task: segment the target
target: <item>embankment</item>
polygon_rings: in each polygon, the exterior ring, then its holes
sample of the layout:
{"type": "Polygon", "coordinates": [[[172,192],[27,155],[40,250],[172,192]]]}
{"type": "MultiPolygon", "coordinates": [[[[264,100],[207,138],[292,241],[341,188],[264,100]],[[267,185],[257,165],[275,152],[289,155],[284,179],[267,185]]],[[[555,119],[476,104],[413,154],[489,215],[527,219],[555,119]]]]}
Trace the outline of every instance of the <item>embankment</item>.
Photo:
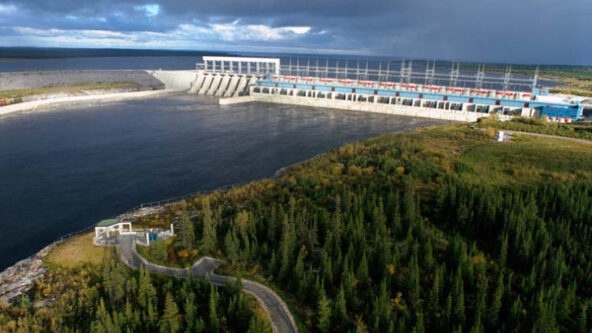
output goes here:
{"type": "Polygon", "coordinates": [[[79,84],[98,83],[126,83],[131,82],[136,83],[140,86],[142,90],[151,90],[164,89],[164,84],[151,75],[144,71],[47,71],[45,72],[30,72],[0,73],[0,90],[10,90],[33,89],[46,87],[63,86],[70,86],[79,84]]]}
{"type": "Polygon", "coordinates": [[[165,90],[150,90],[148,91],[122,92],[120,91],[116,92],[96,91],[92,94],[81,96],[65,96],[20,103],[0,107],[0,116],[20,111],[33,110],[50,106],[69,105],[82,102],[115,101],[128,99],[145,98],[161,95],[167,93],[165,90]]]}
{"type": "Polygon", "coordinates": [[[145,71],[53,71],[51,72],[32,72],[0,73],[0,95],[13,96],[0,101],[0,115],[51,106],[83,102],[110,101],[125,99],[143,98],[160,94],[166,88],[165,84],[152,75],[145,71]]]}

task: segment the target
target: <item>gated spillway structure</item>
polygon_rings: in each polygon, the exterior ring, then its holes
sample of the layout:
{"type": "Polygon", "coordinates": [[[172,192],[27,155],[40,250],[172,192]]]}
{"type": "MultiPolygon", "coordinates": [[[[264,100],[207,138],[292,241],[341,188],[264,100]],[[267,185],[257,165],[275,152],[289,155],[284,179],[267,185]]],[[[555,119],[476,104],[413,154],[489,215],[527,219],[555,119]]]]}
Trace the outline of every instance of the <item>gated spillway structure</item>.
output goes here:
{"type": "Polygon", "coordinates": [[[197,75],[188,92],[193,94],[222,97],[236,97],[248,95],[250,87],[256,85],[257,81],[265,79],[271,73],[279,74],[280,68],[280,63],[279,59],[274,58],[230,57],[204,56],[203,63],[199,63],[196,67],[197,75]]]}
{"type": "Polygon", "coordinates": [[[465,121],[472,121],[495,113],[505,120],[514,116],[533,117],[546,116],[555,121],[574,121],[582,118],[583,105],[579,101],[551,96],[538,85],[538,69],[530,76],[512,74],[511,66],[507,66],[505,73],[490,73],[485,71],[485,66],[478,66],[473,70],[461,70],[459,63],[452,63],[445,69],[433,62],[425,61],[414,69],[411,61],[386,62],[378,61],[371,62],[352,59],[290,59],[247,57],[218,57],[204,56],[202,63],[196,64],[197,75],[189,90],[193,94],[221,97],[220,104],[230,104],[242,102],[257,101],[325,107],[465,121]]]}

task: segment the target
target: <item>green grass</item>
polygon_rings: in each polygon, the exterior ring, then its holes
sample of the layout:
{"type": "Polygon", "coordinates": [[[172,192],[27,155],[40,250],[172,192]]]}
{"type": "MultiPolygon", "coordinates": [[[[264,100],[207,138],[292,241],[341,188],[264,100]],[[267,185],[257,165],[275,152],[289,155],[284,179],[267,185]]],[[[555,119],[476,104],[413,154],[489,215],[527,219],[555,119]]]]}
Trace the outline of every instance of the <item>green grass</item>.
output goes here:
{"type": "Polygon", "coordinates": [[[510,121],[497,121],[494,119],[485,119],[475,125],[480,128],[489,128],[502,129],[516,131],[529,132],[550,135],[554,135],[581,139],[592,140],[592,127],[584,123],[568,123],[564,124],[558,123],[549,123],[541,119],[516,118],[510,121]]]}
{"type": "Polygon", "coordinates": [[[459,160],[468,167],[466,172],[457,172],[466,180],[476,183],[488,183],[496,185],[509,185],[542,183],[553,180],[562,181],[573,181],[578,179],[592,180],[592,173],[589,167],[592,165],[592,145],[562,140],[521,136],[514,136],[511,142],[498,143],[477,145],[462,155],[459,160]]]}
{"type": "Polygon", "coordinates": [[[592,78],[583,79],[572,77],[568,77],[560,80],[566,85],[562,86],[553,87],[549,92],[556,93],[574,95],[592,97],[592,78]]]}
{"type": "MultiPolygon", "coordinates": [[[[416,174],[421,173],[428,175],[432,173],[448,174],[455,173],[467,182],[502,186],[509,185],[529,185],[551,181],[572,181],[578,179],[592,179],[592,145],[584,143],[558,139],[514,135],[510,142],[496,142],[480,129],[472,129],[466,125],[450,125],[441,127],[421,129],[410,133],[380,136],[363,142],[365,146],[378,147],[358,158],[367,160],[372,155],[377,153],[387,155],[390,147],[395,146],[401,153],[401,165],[407,165],[406,169],[413,169],[416,174]]],[[[310,169],[318,168],[326,160],[321,157],[310,165],[310,169]]]]}
{"type": "Polygon", "coordinates": [[[46,256],[44,260],[47,265],[56,265],[61,267],[70,268],[78,267],[87,264],[100,264],[109,249],[105,247],[100,247],[93,244],[94,233],[89,233],[78,236],[76,236],[61,243],[46,256]]]}
{"type": "Polygon", "coordinates": [[[136,88],[140,87],[140,84],[132,82],[123,82],[121,83],[90,83],[61,86],[53,86],[40,88],[30,89],[0,90],[0,99],[9,98],[7,99],[22,98],[28,96],[62,93],[79,94],[87,90],[117,89],[130,88],[136,88]]]}

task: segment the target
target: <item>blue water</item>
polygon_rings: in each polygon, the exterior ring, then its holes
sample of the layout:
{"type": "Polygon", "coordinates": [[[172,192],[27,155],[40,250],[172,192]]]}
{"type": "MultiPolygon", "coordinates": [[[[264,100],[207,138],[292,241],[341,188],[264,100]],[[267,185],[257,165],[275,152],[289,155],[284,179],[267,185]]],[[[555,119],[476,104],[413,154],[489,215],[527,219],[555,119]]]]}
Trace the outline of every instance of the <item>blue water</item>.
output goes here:
{"type": "Polygon", "coordinates": [[[0,118],[0,231],[0,270],[37,251],[58,237],[123,212],[141,203],[173,197],[200,190],[211,190],[230,184],[237,184],[272,176],[276,170],[352,141],[383,133],[399,131],[440,123],[434,120],[260,103],[220,107],[215,99],[185,95],[104,104],[96,106],[81,106],[13,114],[0,118]]]}

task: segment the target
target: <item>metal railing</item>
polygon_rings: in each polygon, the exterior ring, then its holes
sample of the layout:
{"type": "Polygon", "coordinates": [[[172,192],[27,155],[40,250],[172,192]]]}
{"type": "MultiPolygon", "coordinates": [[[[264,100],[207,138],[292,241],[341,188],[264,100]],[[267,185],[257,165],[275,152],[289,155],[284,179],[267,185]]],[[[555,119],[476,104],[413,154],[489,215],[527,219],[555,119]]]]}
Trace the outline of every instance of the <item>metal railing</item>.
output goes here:
{"type": "Polygon", "coordinates": [[[171,203],[176,202],[207,193],[219,191],[225,191],[235,187],[244,185],[244,183],[237,183],[233,184],[229,184],[221,186],[211,190],[202,190],[193,192],[186,194],[165,199],[151,202],[142,203],[130,209],[123,213],[118,215],[119,216],[126,215],[144,208],[147,208],[163,206],[171,203]]]}
{"type": "MultiPolygon", "coordinates": [[[[487,72],[484,65],[479,65],[476,69],[462,70],[459,63],[453,63],[450,68],[448,64],[441,66],[434,61],[421,61],[414,63],[420,68],[413,68],[413,61],[378,59],[373,60],[348,58],[343,59],[333,58],[291,58],[283,57],[281,63],[277,69],[257,68],[256,73],[260,75],[278,75],[311,78],[326,78],[339,79],[422,84],[482,89],[480,88],[500,90],[533,91],[537,86],[539,73],[538,67],[533,71],[533,75],[516,74],[512,73],[511,66],[507,66],[505,73],[493,72],[487,72]]],[[[218,70],[205,67],[203,63],[196,63],[196,69],[228,73],[240,74],[246,70],[235,66],[229,66],[218,70]]]]}
{"type": "MultiPolygon", "coordinates": [[[[127,215],[142,208],[163,206],[171,203],[176,202],[192,197],[202,194],[207,193],[218,191],[225,191],[234,187],[244,185],[240,182],[239,184],[225,185],[212,190],[205,190],[197,191],[183,195],[169,198],[167,199],[151,202],[146,203],[142,203],[130,209],[123,213],[112,217],[115,218],[123,215],[127,215]]],[[[61,236],[44,247],[45,248],[56,245],[66,240],[84,233],[90,232],[95,228],[97,223],[95,223],[76,231],[69,233],[65,235],[61,236]]],[[[38,252],[37,252],[27,257],[28,258],[32,258],[36,256],[38,252]]]]}

